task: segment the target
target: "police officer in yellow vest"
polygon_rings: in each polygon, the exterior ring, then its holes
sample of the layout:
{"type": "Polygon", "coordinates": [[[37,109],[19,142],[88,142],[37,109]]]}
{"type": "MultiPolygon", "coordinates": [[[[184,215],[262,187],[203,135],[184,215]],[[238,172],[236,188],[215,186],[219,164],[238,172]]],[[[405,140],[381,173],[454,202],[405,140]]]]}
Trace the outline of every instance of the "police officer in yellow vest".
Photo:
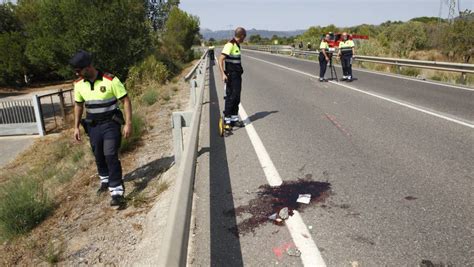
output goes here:
{"type": "Polygon", "coordinates": [[[330,37],[328,33],[322,40],[320,46],[319,60],[320,70],[320,75],[319,81],[321,82],[326,81],[328,80],[324,78],[327,67],[328,64],[330,59],[329,50],[329,46],[328,42],[330,37]]]}
{"type": "Polygon", "coordinates": [[[345,31],[342,35],[342,39],[339,44],[339,50],[338,55],[341,59],[341,63],[343,71],[343,76],[342,80],[346,80],[350,82],[351,82],[353,78],[352,75],[352,61],[354,57],[355,54],[354,49],[354,42],[348,38],[348,35],[345,31]]]}
{"type": "Polygon", "coordinates": [[[214,61],[215,57],[215,52],[214,54],[215,46],[211,44],[208,49],[208,53],[211,61],[214,61]]]}
{"type": "Polygon", "coordinates": [[[224,128],[229,131],[233,126],[240,127],[244,126],[243,122],[239,120],[238,113],[241,94],[241,90],[243,69],[241,63],[241,53],[240,44],[245,40],[246,34],[246,30],[239,26],[235,31],[235,37],[226,44],[222,50],[221,55],[219,58],[219,65],[223,81],[226,83],[226,92],[224,116],[224,128]]]}
{"type": "Polygon", "coordinates": [[[82,140],[79,128],[81,123],[88,134],[90,138],[90,142],[95,158],[101,184],[98,193],[109,190],[112,198],[110,202],[111,206],[121,206],[125,203],[124,196],[124,186],[122,178],[122,169],[118,154],[120,146],[122,133],[124,138],[128,138],[132,131],[131,123],[132,115],[132,110],[131,103],[124,86],[118,78],[111,74],[101,72],[92,66],[92,57],[88,52],[80,50],[70,61],[70,64],[80,78],[74,82],[75,111],[74,138],[78,141],[82,140]],[[119,108],[119,100],[123,103],[125,114],[125,120],[119,108]],[[81,119],[85,105],[86,115],[85,119],[81,119]],[[122,132],[121,125],[124,125],[122,132]]]}

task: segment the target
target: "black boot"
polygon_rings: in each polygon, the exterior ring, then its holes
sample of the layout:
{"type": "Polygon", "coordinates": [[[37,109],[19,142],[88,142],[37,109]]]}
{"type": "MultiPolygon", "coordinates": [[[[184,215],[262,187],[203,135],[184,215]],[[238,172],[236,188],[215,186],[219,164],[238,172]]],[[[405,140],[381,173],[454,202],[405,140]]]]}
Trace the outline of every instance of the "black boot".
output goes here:
{"type": "Polygon", "coordinates": [[[240,121],[236,121],[235,123],[234,121],[234,126],[237,127],[241,128],[244,127],[245,127],[245,126],[244,122],[240,121]]]}
{"type": "Polygon", "coordinates": [[[114,195],[114,197],[113,195],[110,203],[110,206],[116,206],[121,207],[125,206],[126,202],[125,198],[121,195],[114,195]]]}
{"type": "Polygon", "coordinates": [[[107,192],[108,190],[108,183],[101,183],[101,184],[98,190],[97,191],[97,195],[99,195],[103,193],[103,192],[107,192]]]}

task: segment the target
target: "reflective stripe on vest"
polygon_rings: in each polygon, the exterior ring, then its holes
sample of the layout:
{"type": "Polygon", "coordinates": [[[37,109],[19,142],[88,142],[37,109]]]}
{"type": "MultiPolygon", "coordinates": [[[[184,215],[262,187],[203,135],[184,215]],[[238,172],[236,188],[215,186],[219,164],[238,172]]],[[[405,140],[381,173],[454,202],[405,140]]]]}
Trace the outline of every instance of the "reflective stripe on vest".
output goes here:
{"type": "Polygon", "coordinates": [[[104,100],[93,100],[85,101],[85,105],[87,113],[95,114],[102,113],[103,113],[114,110],[118,108],[117,99],[116,97],[114,97],[104,100]]]}
{"type": "Polygon", "coordinates": [[[353,41],[349,40],[345,41],[341,41],[339,47],[342,54],[348,54],[352,53],[352,49],[354,46],[354,45],[353,41]]]}

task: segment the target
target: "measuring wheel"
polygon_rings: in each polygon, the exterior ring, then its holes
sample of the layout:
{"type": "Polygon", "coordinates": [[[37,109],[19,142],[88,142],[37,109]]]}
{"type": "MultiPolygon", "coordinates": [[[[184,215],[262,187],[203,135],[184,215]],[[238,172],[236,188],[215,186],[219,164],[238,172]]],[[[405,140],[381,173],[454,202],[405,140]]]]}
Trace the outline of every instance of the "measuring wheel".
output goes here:
{"type": "Polygon", "coordinates": [[[224,120],[222,116],[219,117],[219,122],[218,126],[219,130],[219,134],[222,138],[223,137],[225,133],[224,124],[224,120]]]}

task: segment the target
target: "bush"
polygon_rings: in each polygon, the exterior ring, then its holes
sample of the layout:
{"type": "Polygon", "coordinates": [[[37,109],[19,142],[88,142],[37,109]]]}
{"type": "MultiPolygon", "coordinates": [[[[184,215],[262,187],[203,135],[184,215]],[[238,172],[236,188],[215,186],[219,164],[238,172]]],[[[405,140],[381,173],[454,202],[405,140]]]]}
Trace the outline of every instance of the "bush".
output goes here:
{"type": "Polygon", "coordinates": [[[132,95],[138,95],[142,94],[143,86],[149,85],[153,83],[164,84],[167,80],[169,78],[170,74],[165,64],[157,60],[155,56],[151,55],[138,65],[133,66],[130,70],[128,78],[126,84],[128,91],[132,93],[132,95]]]}
{"type": "Polygon", "coordinates": [[[400,74],[408,76],[412,76],[414,77],[418,76],[421,72],[422,71],[418,68],[406,67],[402,67],[400,71],[400,74]]]}
{"type": "Polygon", "coordinates": [[[156,90],[150,88],[143,94],[142,98],[142,102],[146,103],[149,106],[153,105],[158,99],[158,94],[156,90]]]}
{"type": "Polygon", "coordinates": [[[132,150],[138,142],[143,134],[145,125],[144,120],[140,115],[136,114],[135,113],[132,117],[132,134],[128,139],[122,138],[122,140],[120,150],[122,152],[124,152],[132,150]]]}
{"type": "Polygon", "coordinates": [[[53,204],[44,190],[42,184],[37,180],[30,177],[16,177],[11,180],[0,188],[0,218],[1,236],[7,239],[26,233],[42,222],[50,213],[54,209],[53,204]]]}

